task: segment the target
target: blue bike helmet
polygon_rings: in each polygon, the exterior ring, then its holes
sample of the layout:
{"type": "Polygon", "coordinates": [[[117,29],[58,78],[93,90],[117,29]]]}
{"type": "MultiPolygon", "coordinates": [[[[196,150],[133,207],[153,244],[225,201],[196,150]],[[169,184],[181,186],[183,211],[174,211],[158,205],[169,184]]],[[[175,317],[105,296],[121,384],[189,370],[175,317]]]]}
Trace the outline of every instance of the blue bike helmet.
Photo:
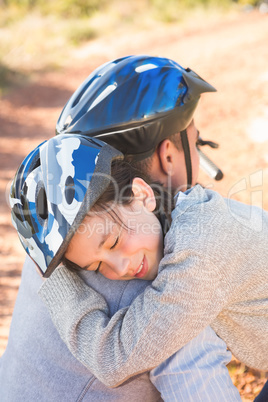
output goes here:
{"type": "Polygon", "coordinates": [[[23,247],[39,268],[42,275],[47,278],[60,263],[71,239],[77,229],[90,209],[109,185],[110,181],[111,164],[113,160],[124,157],[121,153],[103,142],[80,135],[71,136],[63,134],[46,141],[33,150],[24,160],[18,170],[11,186],[10,199],[12,222],[16,229],[23,247]]]}
{"type": "Polygon", "coordinates": [[[183,149],[185,153],[188,180],[189,184],[192,178],[191,167],[191,161],[186,129],[192,119],[201,94],[205,92],[215,92],[215,88],[205,81],[193,71],[182,67],[174,61],[166,58],[141,55],[124,57],[107,63],[94,70],[89,76],[73,94],[62,111],[56,126],[56,133],[78,133],[103,140],[134,160],[141,160],[153,154],[159,143],[173,134],[181,132],[183,149]]]}

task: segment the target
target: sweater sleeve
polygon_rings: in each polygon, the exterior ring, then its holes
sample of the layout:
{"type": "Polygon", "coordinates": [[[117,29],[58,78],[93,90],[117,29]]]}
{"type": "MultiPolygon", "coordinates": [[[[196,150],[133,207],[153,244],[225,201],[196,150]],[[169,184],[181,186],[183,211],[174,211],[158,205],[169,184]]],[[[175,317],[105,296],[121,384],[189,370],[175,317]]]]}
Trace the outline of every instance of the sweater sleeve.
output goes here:
{"type": "MultiPolygon", "coordinates": [[[[165,255],[160,264],[158,276],[146,290],[136,298],[130,306],[119,311],[110,318],[106,302],[101,296],[90,288],[75,274],[62,267],[56,270],[44,283],[39,292],[49,310],[55,326],[72,354],[83,364],[91,370],[98,379],[108,386],[116,386],[135,374],[148,370],[160,364],[192,339],[214,320],[226,304],[231,293],[235,291],[236,284],[233,280],[235,269],[233,262],[233,255],[238,250],[232,235],[232,227],[227,234],[214,219],[213,223],[218,227],[219,238],[215,245],[209,235],[211,229],[209,220],[201,225],[202,233],[195,229],[197,224],[194,213],[193,218],[194,229],[189,226],[190,219],[178,221],[174,220],[165,240],[165,255]],[[225,235],[225,244],[229,252],[223,260],[217,248],[221,249],[223,239],[220,234],[225,235]]],[[[217,232],[213,231],[213,236],[217,238],[217,232]]]]}
{"type": "MultiPolygon", "coordinates": [[[[108,386],[114,386],[118,385],[133,375],[155,367],[178,350],[194,337],[215,318],[221,308],[219,303],[214,303],[216,296],[211,286],[205,285],[204,279],[196,289],[198,297],[194,297],[182,282],[182,289],[176,290],[171,284],[179,280],[171,267],[167,268],[161,272],[160,277],[142,294],[136,298],[130,307],[119,310],[111,319],[108,317],[109,311],[106,303],[102,296],[86,285],[79,276],[60,266],[42,286],[39,293],[49,309],[53,322],[63,340],[71,352],[77,359],[94,373],[97,378],[108,386]]],[[[217,278],[211,281],[216,289],[217,278]]],[[[188,278],[197,284],[198,278],[188,278]]],[[[184,276],[190,276],[186,271],[184,276]]]]}

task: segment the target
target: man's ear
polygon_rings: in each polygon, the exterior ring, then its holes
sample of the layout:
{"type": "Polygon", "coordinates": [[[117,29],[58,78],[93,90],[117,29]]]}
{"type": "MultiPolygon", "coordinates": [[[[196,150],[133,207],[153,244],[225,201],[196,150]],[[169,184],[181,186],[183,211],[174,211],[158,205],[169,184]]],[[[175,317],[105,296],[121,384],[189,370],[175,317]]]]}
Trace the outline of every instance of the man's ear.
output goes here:
{"type": "Polygon", "coordinates": [[[137,177],[136,176],[133,180],[132,185],[132,191],[136,200],[141,201],[145,207],[149,212],[153,212],[156,207],[156,201],[154,193],[152,187],[141,178],[137,177]]]}
{"type": "Polygon", "coordinates": [[[174,168],[173,164],[174,158],[174,151],[175,145],[168,139],[164,139],[161,143],[158,148],[158,152],[159,160],[162,170],[166,176],[167,175],[172,176],[174,173],[174,168]]]}

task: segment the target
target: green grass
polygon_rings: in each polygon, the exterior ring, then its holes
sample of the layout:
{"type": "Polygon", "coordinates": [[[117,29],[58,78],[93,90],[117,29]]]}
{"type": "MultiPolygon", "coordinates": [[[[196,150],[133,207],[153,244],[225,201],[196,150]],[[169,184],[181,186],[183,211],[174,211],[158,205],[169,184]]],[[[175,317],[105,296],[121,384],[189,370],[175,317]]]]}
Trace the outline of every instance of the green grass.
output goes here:
{"type": "Polygon", "coordinates": [[[81,45],[83,43],[93,39],[98,35],[96,30],[91,26],[89,21],[85,20],[87,21],[75,20],[71,25],[71,26],[66,27],[66,28],[64,33],[68,42],[72,45],[77,46],[81,45]]]}

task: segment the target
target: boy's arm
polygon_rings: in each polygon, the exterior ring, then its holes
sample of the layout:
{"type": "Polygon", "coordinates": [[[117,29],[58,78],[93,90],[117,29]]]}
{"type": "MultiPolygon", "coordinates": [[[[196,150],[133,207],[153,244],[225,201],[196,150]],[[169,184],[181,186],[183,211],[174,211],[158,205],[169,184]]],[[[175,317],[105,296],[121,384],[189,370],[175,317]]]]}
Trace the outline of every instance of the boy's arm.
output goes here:
{"type": "Polygon", "coordinates": [[[181,349],[150,372],[150,379],[161,394],[162,399],[166,402],[185,401],[202,401],[213,402],[217,401],[224,402],[241,402],[241,398],[237,389],[233,384],[226,366],[231,360],[232,356],[231,352],[227,350],[227,347],[224,341],[218,337],[211,327],[204,328],[204,330],[181,349]]]}
{"type": "Polygon", "coordinates": [[[234,294],[238,292],[241,280],[238,271],[246,256],[241,247],[241,238],[237,235],[224,202],[220,199],[215,206],[202,202],[195,207],[186,209],[183,214],[173,215],[172,226],[165,238],[165,255],[160,264],[158,276],[146,290],[136,298],[130,306],[119,311],[109,319],[107,305],[103,298],[91,289],[75,274],[61,267],[46,280],[40,292],[49,310],[55,325],[64,341],[74,356],[90,369],[102,382],[109,386],[119,385],[129,377],[157,366],[185,345],[213,321],[228,303],[234,294]]]}
{"type": "Polygon", "coordinates": [[[40,293],[50,312],[52,319],[62,338],[76,358],[86,366],[104,383],[109,386],[118,385],[134,374],[150,369],[158,365],[187,343],[212,322],[221,310],[225,302],[225,293],[221,294],[220,276],[217,270],[211,268],[212,272],[199,272],[190,268],[196,265],[196,256],[182,255],[175,261],[172,254],[165,256],[163,263],[165,267],[161,271],[155,281],[147,288],[145,292],[137,297],[130,307],[120,310],[109,320],[108,315],[108,309],[106,303],[102,297],[91,289],[75,274],[62,267],[56,270],[50,278],[46,280],[41,289],[40,293]],[[188,285],[189,281],[191,285],[190,290],[188,285]]]}

